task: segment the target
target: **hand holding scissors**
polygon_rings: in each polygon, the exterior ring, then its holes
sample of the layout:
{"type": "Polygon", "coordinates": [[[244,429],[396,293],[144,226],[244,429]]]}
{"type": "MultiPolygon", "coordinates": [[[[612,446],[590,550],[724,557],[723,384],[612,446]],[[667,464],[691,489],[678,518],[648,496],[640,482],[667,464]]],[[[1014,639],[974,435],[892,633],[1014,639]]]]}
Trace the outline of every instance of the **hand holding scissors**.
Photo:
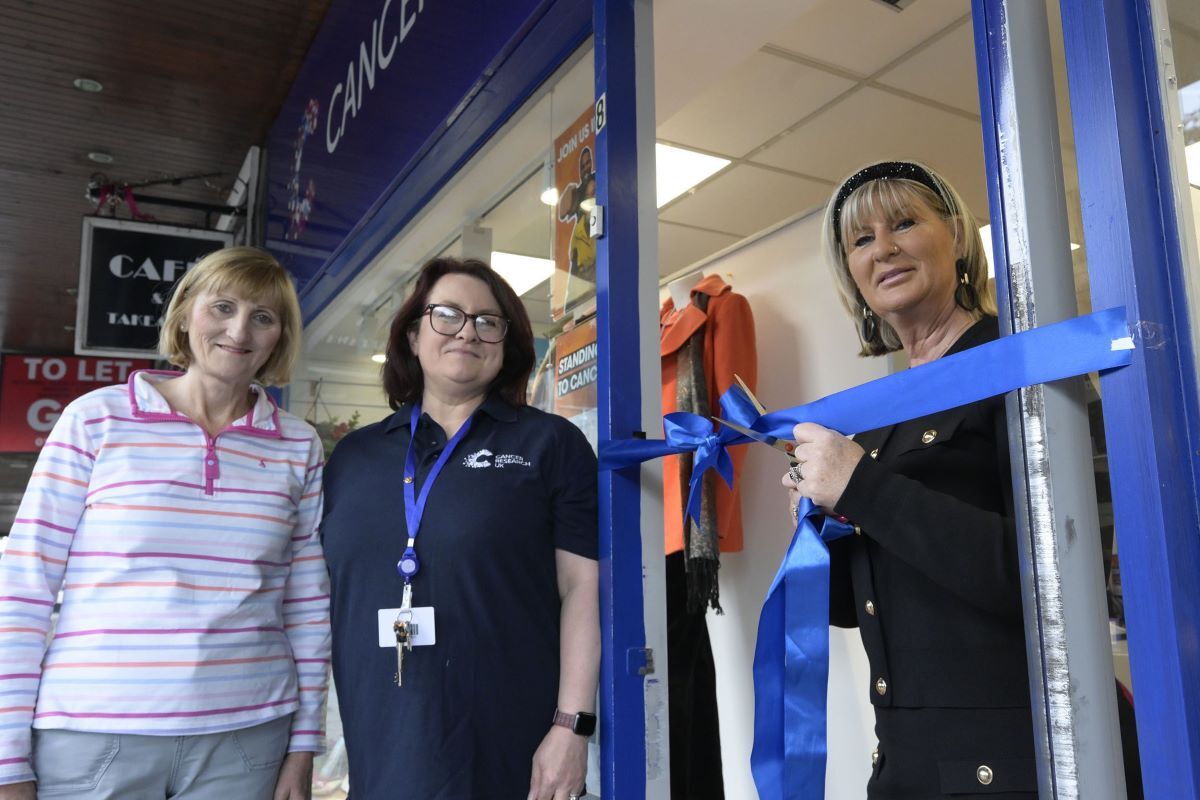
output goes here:
{"type": "MultiPolygon", "coordinates": [[[[864,454],[864,450],[851,439],[833,430],[814,423],[800,423],[793,428],[794,442],[780,440],[738,424],[714,417],[716,421],[747,437],[767,444],[787,457],[791,466],[781,481],[785,488],[796,493],[792,503],[793,516],[800,495],[808,496],[815,504],[832,510],[843,493],[856,466],[864,454]]],[[[735,376],[739,386],[760,413],[765,413],[765,409],[741,379],[735,376]]]]}

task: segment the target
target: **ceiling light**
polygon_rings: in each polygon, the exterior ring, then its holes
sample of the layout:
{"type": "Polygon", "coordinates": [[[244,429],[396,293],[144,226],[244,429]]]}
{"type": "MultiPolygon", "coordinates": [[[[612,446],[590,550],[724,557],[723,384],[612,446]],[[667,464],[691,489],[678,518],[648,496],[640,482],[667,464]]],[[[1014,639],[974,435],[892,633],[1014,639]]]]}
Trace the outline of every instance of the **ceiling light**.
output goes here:
{"type": "Polygon", "coordinates": [[[1200,188],[1200,140],[1185,147],[1185,153],[1186,171],[1189,183],[1195,187],[1200,188]]]}
{"type": "Polygon", "coordinates": [[[656,142],[656,171],[657,205],[660,209],[664,205],[730,164],[730,160],[656,142]]]}
{"type": "Polygon", "coordinates": [[[78,78],[73,81],[73,86],[78,90],[89,93],[100,93],[103,89],[103,85],[98,81],[88,78],[78,78]]]}
{"type": "Polygon", "coordinates": [[[386,355],[383,353],[376,353],[371,356],[371,360],[375,363],[380,364],[386,363],[387,359],[386,355]]]}
{"type": "Polygon", "coordinates": [[[113,156],[109,153],[101,151],[92,151],[87,154],[87,158],[95,163],[104,164],[112,164],[115,160],[113,156]]]}
{"type": "Polygon", "coordinates": [[[552,259],[527,256],[497,251],[492,251],[491,256],[491,267],[507,281],[519,297],[549,278],[553,273],[555,266],[552,259]]]}

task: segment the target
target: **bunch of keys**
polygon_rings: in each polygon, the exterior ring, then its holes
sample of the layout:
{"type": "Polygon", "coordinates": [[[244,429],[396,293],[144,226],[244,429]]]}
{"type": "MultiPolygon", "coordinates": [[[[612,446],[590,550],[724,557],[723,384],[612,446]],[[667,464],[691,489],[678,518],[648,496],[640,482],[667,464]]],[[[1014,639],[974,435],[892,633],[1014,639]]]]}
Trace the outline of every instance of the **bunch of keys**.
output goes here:
{"type": "Polygon", "coordinates": [[[402,604],[393,626],[396,640],[397,668],[394,679],[397,686],[402,686],[402,671],[405,652],[413,649],[413,641],[417,634],[418,624],[411,619],[413,615],[411,602],[412,598],[411,584],[405,583],[402,604]]]}

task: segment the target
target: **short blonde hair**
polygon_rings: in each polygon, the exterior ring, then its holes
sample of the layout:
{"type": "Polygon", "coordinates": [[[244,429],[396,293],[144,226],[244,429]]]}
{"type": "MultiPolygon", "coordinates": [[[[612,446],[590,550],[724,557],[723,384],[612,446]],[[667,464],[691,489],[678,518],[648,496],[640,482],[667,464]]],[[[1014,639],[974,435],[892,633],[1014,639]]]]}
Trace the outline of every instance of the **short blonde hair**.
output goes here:
{"type": "Polygon", "coordinates": [[[273,309],[280,317],[281,335],[271,355],[254,377],[265,385],[285,386],[289,381],[299,352],[302,329],[299,302],[291,277],[275,258],[265,251],[252,247],[229,247],[210,253],[188,270],[175,286],[160,331],[158,351],[170,363],[186,370],[193,361],[187,334],[184,330],[195,297],[205,292],[217,293],[229,291],[273,309]]]}
{"type": "MultiPolygon", "coordinates": [[[[953,234],[956,251],[965,262],[967,280],[976,289],[981,307],[972,311],[975,317],[997,313],[994,298],[988,288],[987,262],[981,238],[973,216],[957,192],[941,175],[917,161],[885,162],[915,169],[917,173],[923,172],[937,191],[920,181],[903,177],[904,171],[897,175],[868,180],[844,195],[844,187],[862,173],[870,171],[876,164],[857,171],[842,181],[826,207],[823,226],[823,248],[843,305],[857,324],[862,320],[866,304],[849,270],[845,243],[850,233],[869,217],[879,215],[886,219],[897,219],[910,212],[915,206],[922,205],[949,225],[953,234]]],[[[873,342],[863,341],[861,356],[880,355],[902,349],[902,344],[895,330],[883,320],[878,319],[879,339],[873,342]]],[[[861,325],[855,324],[861,340],[861,325]]]]}

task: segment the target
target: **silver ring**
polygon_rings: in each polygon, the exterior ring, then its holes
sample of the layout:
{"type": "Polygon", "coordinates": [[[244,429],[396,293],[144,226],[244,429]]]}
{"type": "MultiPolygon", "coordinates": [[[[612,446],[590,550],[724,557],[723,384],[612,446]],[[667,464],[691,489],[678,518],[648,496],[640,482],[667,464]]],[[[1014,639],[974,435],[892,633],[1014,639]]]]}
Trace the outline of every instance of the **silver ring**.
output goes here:
{"type": "Polygon", "coordinates": [[[790,506],[789,509],[794,522],[798,524],[798,506],[790,506]]]}
{"type": "Polygon", "coordinates": [[[788,474],[793,483],[797,485],[804,480],[801,468],[802,466],[802,462],[798,462],[789,468],[788,474]]]}
{"type": "Polygon", "coordinates": [[[568,800],[580,800],[580,795],[576,793],[570,793],[568,796],[568,800]]]}

